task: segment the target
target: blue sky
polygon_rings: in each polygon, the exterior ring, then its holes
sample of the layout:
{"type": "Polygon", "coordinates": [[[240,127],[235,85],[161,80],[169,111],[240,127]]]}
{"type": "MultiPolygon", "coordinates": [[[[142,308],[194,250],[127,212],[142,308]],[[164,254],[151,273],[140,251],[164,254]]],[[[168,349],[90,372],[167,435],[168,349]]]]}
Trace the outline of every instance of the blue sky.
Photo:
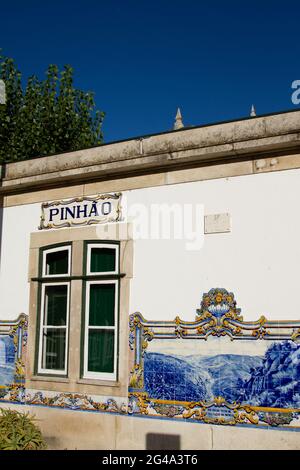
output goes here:
{"type": "Polygon", "coordinates": [[[14,58],[24,77],[35,74],[42,78],[48,63],[55,63],[61,67],[67,63],[72,65],[75,71],[75,85],[83,89],[95,91],[97,107],[106,112],[103,129],[105,142],[124,139],[141,135],[167,131],[172,128],[176,109],[180,105],[185,125],[196,125],[244,117],[249,114],[251,103],[255,104],[258,114],[274,112],[296,108],[291,99],[291,82],[300,78],[299,46],[300,42],[300,1],[254,0],[250,1],[217,0],[213,1],[187,0],[96,0],[56,1],[16,0],[0,4],[0,46],[4,54],[14,58]]]}

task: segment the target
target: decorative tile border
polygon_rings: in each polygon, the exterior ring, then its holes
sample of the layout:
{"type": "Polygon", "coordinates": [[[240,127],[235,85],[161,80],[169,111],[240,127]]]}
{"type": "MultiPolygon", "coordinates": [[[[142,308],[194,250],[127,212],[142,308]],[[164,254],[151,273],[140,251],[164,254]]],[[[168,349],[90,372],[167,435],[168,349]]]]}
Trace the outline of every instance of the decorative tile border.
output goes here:
{"type": "Polygon", "coordinates": [[[99,396],[92,396],[74,393],[61,393],[50,391],[31,390],[27,389],[24,401],[27,405],[37,405],[68,409],[72,410],[97,411],[127,414],[127,408],[126,399],[118,397],[114,398],[115,399],[99,396]]]}

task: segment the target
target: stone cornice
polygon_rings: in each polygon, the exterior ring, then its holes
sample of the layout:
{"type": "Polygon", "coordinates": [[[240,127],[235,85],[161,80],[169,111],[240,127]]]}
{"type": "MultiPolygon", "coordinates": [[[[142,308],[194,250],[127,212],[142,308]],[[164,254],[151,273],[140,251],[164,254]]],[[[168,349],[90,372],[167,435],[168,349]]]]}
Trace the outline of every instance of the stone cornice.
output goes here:
{"type": "Polygon", "coordinates": [[[194,128],[187,128],[167,133],[154,135],[67,153],[49,156],[3,165],[1,173],[2,177],[0,184],[0,195],[5,195],[76,184],[98,180],[103,180],[164,171],[170,171],[189,167],[244,160],[252,160],[273,155],[294,153],[300,150],[300,111],[295,111],[194,128]]]}

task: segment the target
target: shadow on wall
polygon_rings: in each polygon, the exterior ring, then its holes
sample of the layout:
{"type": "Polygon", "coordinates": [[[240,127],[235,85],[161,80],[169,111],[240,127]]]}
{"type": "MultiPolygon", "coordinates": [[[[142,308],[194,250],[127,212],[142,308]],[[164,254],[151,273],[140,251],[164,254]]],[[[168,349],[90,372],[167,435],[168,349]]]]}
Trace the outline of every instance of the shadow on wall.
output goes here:
{"type": "Polygon", "coordinates": [[[146,436],[146,450],[180,450],[181,448],[180,444],[181,444],[179,435],[162,434],[154,433],[148,433],[146,436]]]}

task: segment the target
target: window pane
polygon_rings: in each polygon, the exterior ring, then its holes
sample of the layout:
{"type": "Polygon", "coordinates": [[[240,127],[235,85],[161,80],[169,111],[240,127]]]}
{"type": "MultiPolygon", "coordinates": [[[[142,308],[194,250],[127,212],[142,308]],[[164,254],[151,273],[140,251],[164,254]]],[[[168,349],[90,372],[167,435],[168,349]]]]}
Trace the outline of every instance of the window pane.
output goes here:
{"type": "Polygon", "coordinates": [[[90,294],[89,317],[89,326],[114,326],[115,296],[115,284],[90,284],[90,294]]]}
{"type": "Polygon", "coordinates": [[[115,271],[116,269],[115,262],[116,264],[116,250],[112,248],[106,248],[100,247],[102,248],[91,248],[91,261],[90,272],[104,272],[115,271]]]}
{"type": "Polygon", "coordinates": [[[68,274],[69,268],[68,260],[69,258],[69,251],[67,250],[61,250],[59,251],[51,252],[46,255],[46,275],[51,275],[68,274]]]}
{"type": "Polygon", "coordinates": [[[67,285],[56,285],[52,286],[45,286],[45,297],[44,320],[44,325],[48,325],[59,326],[66,325],[67,311],[67,285]]]}
{"type": "Polygon", "coordinates": [[[43,368],[47,369],[60,370],[65,370],[65,353],[66,329],[54,329],[44,329],[43,333],[44,337],[43,345],[44,343],[43,354],[43,361],[42,359],[43,368]]]}
{"type": "Polygon", "coordinates": [[[88,347],[88,371],[93,372],[99,372],[114,373],[114,331],[108,330],[89,330],[88,347]]]}

